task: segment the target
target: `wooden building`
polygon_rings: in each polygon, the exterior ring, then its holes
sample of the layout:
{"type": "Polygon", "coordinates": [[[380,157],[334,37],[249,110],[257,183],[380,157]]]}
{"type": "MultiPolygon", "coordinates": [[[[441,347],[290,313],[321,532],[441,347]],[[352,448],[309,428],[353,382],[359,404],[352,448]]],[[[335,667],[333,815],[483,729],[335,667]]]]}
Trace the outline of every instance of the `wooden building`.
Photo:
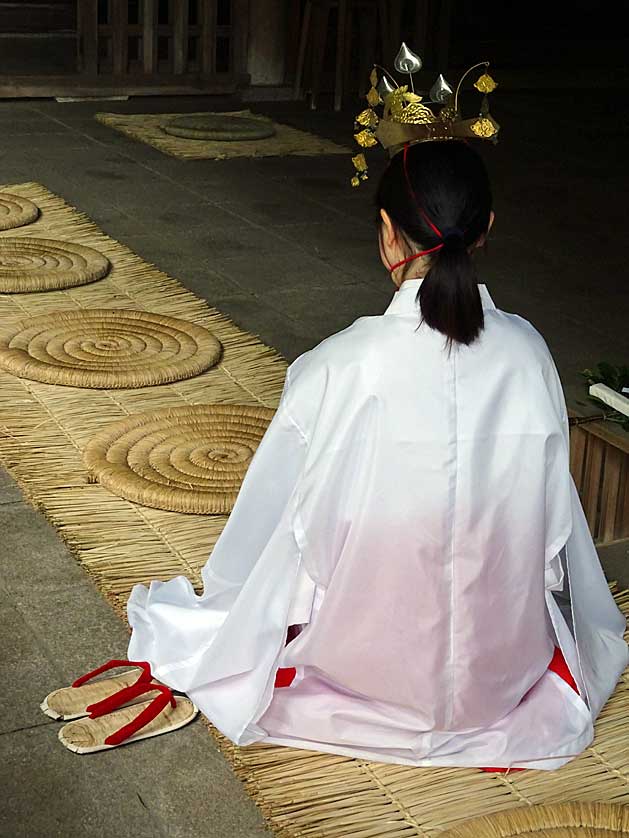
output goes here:
{"type": "Polygon", "coordinates": [[[532,0],[524,6],[489,0],[480,5],[458,0],[0,0],[0,97],[128,94],[233,93],[249,85],[302,90],[313,83],[323,90],[342,89],[353,96],[359,91],[365,63],[379,61],[390,66],[402,38],[421,55],[430,74],[455,70],[486,56],[507,80],[509,71],[525,72],[529,86],[596,81],[598,68],[610,83],[628,79],[624,59],[629,42],[623,30],[610,24],[596,0],[575,0],[568,15],[564,5],[532,0]]]}

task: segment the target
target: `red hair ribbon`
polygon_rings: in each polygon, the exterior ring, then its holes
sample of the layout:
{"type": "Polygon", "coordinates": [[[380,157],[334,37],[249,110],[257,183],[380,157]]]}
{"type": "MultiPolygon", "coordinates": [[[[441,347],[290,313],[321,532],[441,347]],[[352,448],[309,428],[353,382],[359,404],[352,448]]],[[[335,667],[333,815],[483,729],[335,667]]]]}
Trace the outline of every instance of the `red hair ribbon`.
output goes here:
{"type": "Polygon", "coordinates": [[[442,243],[432,248],[421,251],[410,256],[400,261],[389,267],[389,271],[392,272],[401,266],[415,260],[416,259],[440,250],[444,247],[443,243],[442,243]]]}
{"type": "Polygon", "coordinates": [[[420,205],[419,205],[408,174],[407,161],[407,156],[409,144],[405,143],[403,153],[403,168],[408,188],[419,214],[442,242],[434,247],[416,253],[400,261],[389,267],[389,271],[392,272],[403,265],[422,257],[441,250],[444,246],[443,241],[444,237],[442,233],[436,225],[432,221],[420,205]]]}

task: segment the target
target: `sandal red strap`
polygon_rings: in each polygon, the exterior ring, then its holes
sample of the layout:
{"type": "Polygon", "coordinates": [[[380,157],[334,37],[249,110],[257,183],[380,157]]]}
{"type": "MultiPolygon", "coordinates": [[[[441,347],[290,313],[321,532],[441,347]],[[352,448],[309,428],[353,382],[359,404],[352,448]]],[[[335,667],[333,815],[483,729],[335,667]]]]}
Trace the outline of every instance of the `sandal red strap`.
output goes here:
{"type": "Polygon", "coordinates": [[[149,663],[144,661],[136,662],[134,661],[113,659],[94,670],[85,674],[73,682],[72,687],[79,687],[98,675],[109,670],[120,667],[140,667],[142,671],[138,679],[135,683],[145,683],[151,681],[152,676],[149,663]]]}
{"type": "Polygon", "coordinates": [[[173,708],[176,707],[176,700],[170,689],[171,688],[159,684],[154,687],[160,690],[160,694],[153,699],[148,706],[141,711],[136,718],[105,739],[105,744],[114,746],[120,744],[129,738],[156,718],[165,708],[170,703],[173,708]]]}
{"type": "Polygon", "coordinates": [[[122,688],[113,694],[102,700],[86,707],[86,711],[91,718],[96,718],[107,714],[119,708],[128,702],[137,697],[148,692],[158,691],[162,693],[169,688],[157,683],[137,682],[126,687],[122,688]]]}

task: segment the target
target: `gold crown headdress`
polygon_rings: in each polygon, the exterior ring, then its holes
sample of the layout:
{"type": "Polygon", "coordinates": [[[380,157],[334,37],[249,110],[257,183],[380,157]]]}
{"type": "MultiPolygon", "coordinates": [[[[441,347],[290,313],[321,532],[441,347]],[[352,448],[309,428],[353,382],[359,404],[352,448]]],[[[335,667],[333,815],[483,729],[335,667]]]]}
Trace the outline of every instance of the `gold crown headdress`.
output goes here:
{"type": "MultiPolygon", "coordinates": [[[[472,118],[463,119],[459,109],[459,97],[463,81],[476,69],[489,67],[489,62],[481,62],[471,67],[464,73],[454,92],[441,73],[429,92],[427,101],[414,91],[413,74],[422,67],[421,59],[403,43],[395,60],[396,71],[409,74],[411,91],[408,85],[400,86],[390,73],[375,65],[370,76],[371,87],[366,97],[369,106],[356,117],[354,138],[361,147],[368,148],[380,143],[392,156],[406,145],[420,142],[475,137],[496,142],[500,127],[490,114],[487,96],[498,86],[485,70],[473,86],[483,95],[480,114],[472,118]],[[381,116],[375,111],[381,104],[383,108],[381,116]],[[383,74],[378,77],[379,68],[383,74]]],[[[363,152],[352,158],[356,172],[351,182],[354,187],[367,178],[367,163],[363,152]]]]}

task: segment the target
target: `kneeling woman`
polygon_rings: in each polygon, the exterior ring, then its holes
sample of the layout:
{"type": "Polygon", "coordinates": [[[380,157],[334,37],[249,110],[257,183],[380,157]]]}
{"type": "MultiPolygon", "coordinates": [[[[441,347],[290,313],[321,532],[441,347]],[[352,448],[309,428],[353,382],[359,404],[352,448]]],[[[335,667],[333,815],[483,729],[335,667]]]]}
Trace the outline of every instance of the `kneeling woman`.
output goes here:
{"type": "Polygon", "coordinates": [[[280,407],[254,458],[229,521],[203,572],[204,592],[198,597],[185,577],[134,589],[127,608],[133,631],[128,658],[148,661],[157,680],[188,695],[224,734],[239,745],[266,742],[413,765],[557,768],[577,755],[593,741],[593,722],[627,663],[623,618],[610,596],[570,473],[567,415],[560,382],[545,341],[524,318],[497,309],[484,285],[478,286],[471,254],[484,240],[492,221],[490,185],[480,157],[466,144],[455,141],[417,144],[394,156],[378,187],[380,253],[398,290],[383,316],[364,317],[299,358],[289,369],[280,407]]]}

